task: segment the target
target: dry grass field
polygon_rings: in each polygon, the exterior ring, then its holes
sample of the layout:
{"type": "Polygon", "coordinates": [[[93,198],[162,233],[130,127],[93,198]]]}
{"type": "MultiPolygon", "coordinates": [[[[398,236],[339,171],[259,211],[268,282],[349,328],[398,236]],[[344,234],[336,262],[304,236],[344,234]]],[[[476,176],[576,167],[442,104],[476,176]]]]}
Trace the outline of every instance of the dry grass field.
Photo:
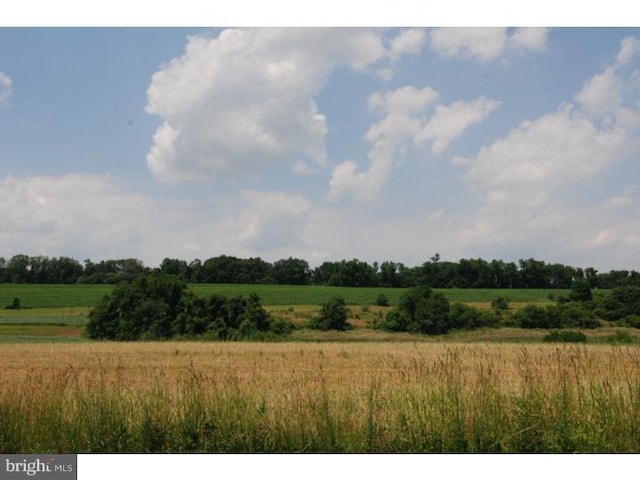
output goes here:
{"type": "Polygon", "coordinates": [[[150,343],[0,344],[0,452],[139,452],[205,451],[210,452],[532,452],[640,452],[640,350],[636,347],[593,345],[442,344],[434,342],[402,342],[318,343],[200,343],[178,342],[150,343]]]}

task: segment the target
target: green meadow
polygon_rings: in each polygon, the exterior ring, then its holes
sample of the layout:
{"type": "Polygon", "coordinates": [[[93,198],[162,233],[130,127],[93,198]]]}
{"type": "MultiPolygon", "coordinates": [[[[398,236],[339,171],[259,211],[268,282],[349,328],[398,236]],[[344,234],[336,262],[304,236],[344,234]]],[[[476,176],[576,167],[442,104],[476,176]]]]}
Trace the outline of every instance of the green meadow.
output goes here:
{"type": "MultiPolygon", "coordinates": [[[[199,295],[220,294],[224,296],[247,295],[253,291],[259,296],[263,305],[302,305],[319,304],[337,296],[343,297],[350,305],[365,305],[374,304],[379,295],[386,295],[390,305],[396,305],[405,289],[399,288],[369,287],[342,287],[291,285],[245,284],[191,284],[189,288],[199,295]]],[[[113,285],[87,285],[83,284],[65,285],[0,284],[0,310],[11,303],[15,297],[20,298],[22,307],[26,308],[95,306],[104,295],[108,295],[113,290],[113,285]]],[[[490,302],[501,295],[513,302],[546,302],[551,297],[569,294],[569,290],[559,289],[433,289],[442,293],[451,301],[474,302],[490,302]]]]}

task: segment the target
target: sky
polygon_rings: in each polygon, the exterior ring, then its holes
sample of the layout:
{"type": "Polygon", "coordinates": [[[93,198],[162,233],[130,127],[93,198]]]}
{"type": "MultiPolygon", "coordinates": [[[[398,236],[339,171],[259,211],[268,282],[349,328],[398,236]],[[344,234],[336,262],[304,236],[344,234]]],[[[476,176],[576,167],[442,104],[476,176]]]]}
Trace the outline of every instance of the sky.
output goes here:
{"type": "Polygon", "coordinates": [[[392,260],[416,267],[438,252],[443,261],[477,257],[513,261],[526,257],[607,271],[614,269],[640,269],[640,29],[624,27],[481,27],[298,28],[208,27],[0,27],[0,256],[8,258],[18,253],[98,260],[135,257],[154,267],[166,257],[188,260],[224,255],[273,261],[292,256],[317,266],[324,261],[356,258],[370,262],[392,260]]]}

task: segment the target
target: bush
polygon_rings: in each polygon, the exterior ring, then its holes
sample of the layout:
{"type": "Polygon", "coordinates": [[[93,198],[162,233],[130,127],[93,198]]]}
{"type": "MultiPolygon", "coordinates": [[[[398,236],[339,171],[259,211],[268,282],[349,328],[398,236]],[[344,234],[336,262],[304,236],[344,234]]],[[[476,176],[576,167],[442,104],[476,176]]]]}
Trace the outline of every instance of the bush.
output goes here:
{"type": "Polygon", "coordinates": [[[410,289],[402,295],[398,307],[388,313],[384,321],[375,327],[390,331],[405,331],[430,334],[441,334],[446,333],[451,329],[450,318],[450,303],[442,293],[433,293],[430,288],[422,286],[410,289]]]}
{"type": "Polygon", "coordinates": [[[614,335],[608,337],[607,342],[615,345],[619,345],[632,344],[638,343],[638,340],[632,335],[628,332],[623,330],[617,330],[614,335]]]}
{"type": "Polygon", "coordinates": [[[329,330],[335,330],[344,331],[351,327],[347,321],[348,317],[345,300],[341,297],[336,297],[323,304],[322,305],[320,316],[312,319],[309,323],[310,328],[326,331],[329,330]]]}
{"type": "Polygon", "coordinates": [[[496,325],[499,321],[499,317],[497,315],[487,311],[483,311],[460,302],[456,302],[450,306],[449,321],[450,328],[457,329],[473,329],[492,326],[496,325]]]}
{"type": "Polygon", "coordinates": [[[523,328],[531,329],[540,328],[557,328],[557,326],[551,324],[547,309],[536,305],[526,305],[514,315],[514,319],[517,325],[523,328]]]}
{"type": "Polygon", "coordinates": [[[639,329],[640,329],[640,316],[638,315],[629,315],[623,319],[623,322],[627,325],[634,328],[639,329]]]}
{"type": "Polygon", "coordinates": [[[533,329],[566,328],[574,327],[581,328],[596,328],[600,326],[599,322],[595,317],[594,313],[575,302],[562,303],[544,308],[536,305],[528,305],[523,308],[514,315],[514,319],[517,325],[523,328],[533,329]]]}
{"type": "Polygon", "coordinates": [[[608,296],[602,300],[603,316],[608,320],[615,321],[620,320],[630,315],[640,315],[640,285],[630,285],[621,287],[614,288],[608,296]]]}
{"type": "Polygon", "coordinates": [[[206,298],[199,298],[187,290],[185,282],[174,276],[162,274],[139,277],[130,283],[122,283],[115,287],[111,295],[106,297],[90,312],[87,333],[89,337],[112,340],[153,340],[170,338],[175,336],[188,337],[202,336],[209,339],[227,340],[259,338],[266,338],[273,335],[288,333],[291,328],[281,321],[275,322],[262,307],[258,296],[253,292],[248,298],[240,297],[226,298],[219,295],[212,295],[206,298]]]}
{"type": "Polygon", "coordinates": [[[547,307],[550,326],[549,328],[564,328],[573,327],[590,329],[599,327],[600,323],[595,317],[593,312],[585,308],[582,304],[574,302],[569,302],[547,307]]]}
{"type": "Polygon", "coordinates": [[[383,294],[379,294],[381,295],[378,295],[375,301],[375,303],[377,306],[381,306],[385,307],[389,306],[389,302],[387,296],[383,294]]]}
{"type": "Polygon", "coordinates": [[[21,309],[22,307],[20,298],[16,297],[15,296],[12,302],[12,303],[6,306],[5,309],[10,310],[14,310],[21,309]]]}
{"type": "Polygon", "coordinates": [[[587,338],[585,334],[579,331],[567,330],[561,330],[559,331],[554,331],[549,333],[543,337],[543,342],[552,342],[575,343],[587,343],[587,338]]]}
{"type": "Polygon", "coordinates": [[[570,300],[580,302],[590,302],[593,298],[591,290],[591,286],[588,280],[584,279],[578,279],[573,282],[571,288],[571,292],[569,296],[570,300]]]}
{"type": "Polygon", "coordinates": [[[499,296],[492,301],[491,304],[493,310],[497,315],[502,316],[502,314],[508,311],[510,307],[509,305],[509,301],[506,297],[499,296]]]}

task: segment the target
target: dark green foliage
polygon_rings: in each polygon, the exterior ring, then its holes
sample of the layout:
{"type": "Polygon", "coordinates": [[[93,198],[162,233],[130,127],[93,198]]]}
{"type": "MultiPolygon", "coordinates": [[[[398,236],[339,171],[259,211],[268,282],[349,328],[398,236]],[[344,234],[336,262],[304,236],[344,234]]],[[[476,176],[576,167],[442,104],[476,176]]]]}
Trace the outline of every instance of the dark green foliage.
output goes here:
{"type": "Polygon", "coordinates": [[[553,306],[543,307],[535,305],[528,305],[523,308],[513,316],[517,326],[530,329],[549,328],[568,328],[572,327],[583,328],[598,328],[600,324],[592,312],[580,304],[575,302],[559,303],[553,306]]]}
{"type": "Polygon", "coordinates": [[[449,300],[440,293],[434,292],[429,287],[416,287],[407,291],[401,298],[398,308],[388,313],[384,321],[379,323],[376,328],[391,331],[405,331],[430,334],[440,334],[447,333],[451,327],[449,320],[449,300]]]}
{"type": "Polygon", "coordinates": [[[17,310],[22,308],[21,303],[21,301],[19,297],[14,297],[14,298],[11,303],[6,306],[5,309],[10,310],[17,310]]]}
{"type": "Polygon", "coordinates": [[[217,295],[201,298],[188,291],[185,282],[175,276],[157,274],[138,278],[130,283],[122,283],[115,287],[111,295],[106,297],[91,311],[87,329],[88,337],[93,338],[116,340],[146,340],[163,339],[179,336],[193,337],[202,336],[215,339],[265,338],[274,333],[281,334],[288,333],[290,326],[285,322],[274,322],[262,307],[257,294],[250,294],[248,298],[240,297],[227,298],[217,295]]]}
{"type": "Polygon", "coordinates": [[[640,315],[629,315],[623,319],[623,322],[627,325],[634,328],[639,329],[640,329],[640,315]]]}
{"type": "Polygon", "coordinates": [[[606,342],[616,345],[625,345],[634,344],[638,343],[638,339],[636,338],[628,332],[623,330],[617,330],[614,335],[608,337],[606,342]]]}
{"type": "Polygon", "coordinates": [[[602,300],[602,315],[608,320],[614,321],[621,320],[630,315],[640,315],[640,285],[631,285],[614,288],[609,295],[602,300]]]}
{"type": "Polygon", "coordinates": [[[514,315],[514,319],[517,325],[523,328],[558,328],[560,325],[552,325],[546,308],[535,305],[527,305],[521,309],[514,315]]]}
{"type": "MultiPolygon", "coordinates": [[[[551,264],[530,258],[508,263],[501,260],[461,259],[457,262],[443,261],[437,253],[421,265],[410,267],[390,261],[368,263],[357,259],[325,262],[311,270],[306,260],[288,257],[271,263],[258,258],[245,259],[222,255],[204,260],[196,259],[189,261],[166,258],[154,269],[145,267],[142,261],[134,258],[105,260],[95,263],[88,259],[82,264],[76,260],[65,257],[53,258],[18,254],[7,260],[0,256],[0,283],[33,284],[66,284],[75,283],[98,284],[115,284],[154,272],[175,275],[189,283],[205,283],[313,285],[354,287],[377,286],[399,288],[427,285],[433,288],[568,289],[578,282],[591,288],[609,289],[623,286],[640,285],[640,272],[623,270],[600,273],[590,267],[585,269],[559,264],[551,264]]],[[[585,290],[577,293],[575,301],[589,301],[585,290]]]]}
{"type": "Polygon", "coordinates": [[[389,301],[387,296],[383,294],[379,294],[376,298],[375,303],[377,306],[381,306],[385,307],[389,306],[389,301]]]}
{"type": "Polygon", "coordinates": [[[312,319],[309,323],[309,327],[315,329],[326,331],[331,330],[337,330],[342,331],[347,330],[350,326],[347,321],[348,317],[345,300],[341,297],[337,297],[327,302],[322,304],[321,312],[319,316],[312,319]]]}
{"type": "Polygon", "coordinates": [[[585,279],[578,279],[572,283],[571,287],[570,300],[578,302],[588,302],[593,300],[591,289],[591,285],[589,281],[585,279]]]}
{"type": "Polygon", "coordinates": [[[271,275],[274,281],[279,284],[288,285],[306,285],[310,283],[311,279],[311,271],[307,261],[300,259],[295,259],[290,257],[287,259],[282,259],[273,263],[273,267],[271,275]]]}
{"type": "Polygon", "coordinates": [[[555,331],[549,333],[543,337],[543,342],[551,342],[574,343],[586,343],[587,341],[585,334],[579,331],[567,330],[561,330],[555,331]]]}
{"type": "Polygon", "coordinates": [[[599,327],[600,323],[595,317],[592,311],[584,307],[581,303],[571,302],[547,307],[550,323],[550,328],[562,328],[573,327],[590,329],[599,327]]]}
{"type": "Polygon", "coordinates": [[[449,316],[449,324],[452,329],[474,329],[493,326],[497,325],[500,320],[499,316],[487,311],[483,311],[460,302],[456,302],[451,305],[449,316]]]}
{"type": "Polygon", "coordinates": [[[510,307],[509,304],[509,300],[503,296],[499,296],[492,301],[491,304],[493,310],[497,315],[501,316],[508,311],[510,307]]]}

